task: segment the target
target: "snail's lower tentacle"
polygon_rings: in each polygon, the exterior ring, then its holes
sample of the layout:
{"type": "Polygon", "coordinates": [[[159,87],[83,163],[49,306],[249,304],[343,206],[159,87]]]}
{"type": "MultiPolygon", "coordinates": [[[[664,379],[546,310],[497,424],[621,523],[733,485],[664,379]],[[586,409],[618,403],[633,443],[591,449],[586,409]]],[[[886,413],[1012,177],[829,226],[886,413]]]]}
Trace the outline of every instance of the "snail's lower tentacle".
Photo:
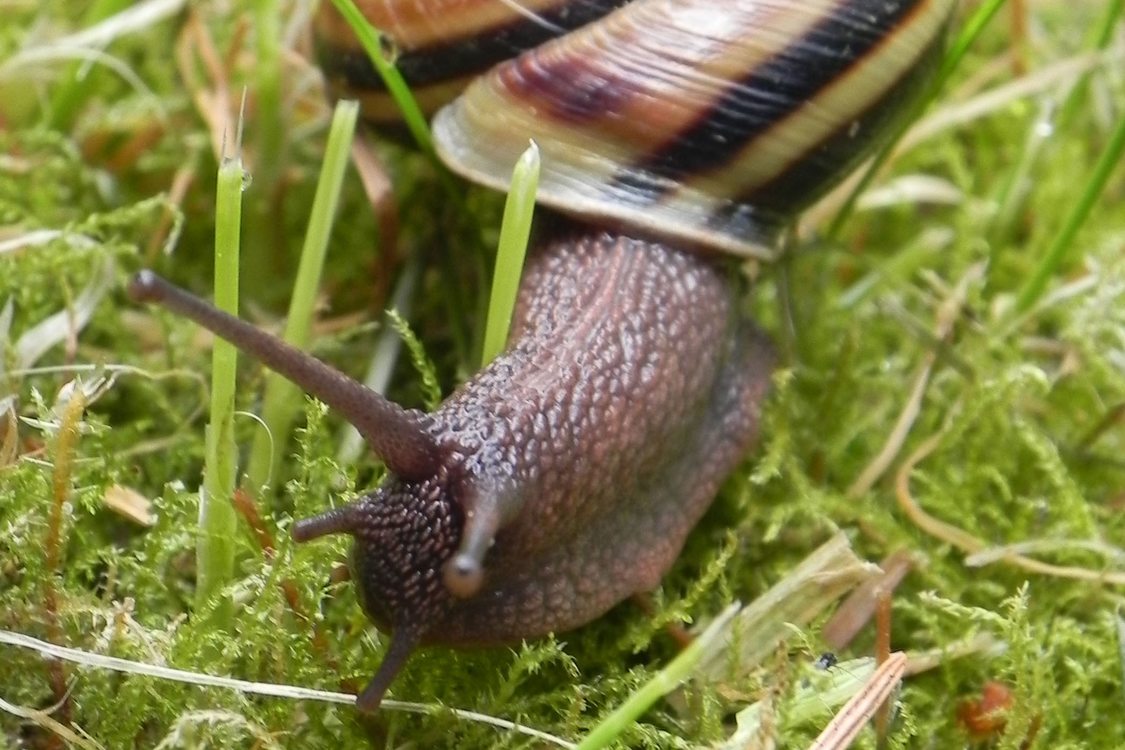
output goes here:
{"type": "Polygon", "coordinates": [[[378,709],[391,683],[403,667],[418,644],[419,634],[414,630],[407,627],[397,627],[392,635],[390,645],[375,675],[357,698],[356,705],[360,710],[369,712],[378,709]]]}
{"type": "Polygon", "coordinates": [[[356,506],[353,504],[331,509],[315,516],[299,520],[294,523],[291,531],[292,537],[296,542],[301,543],[332,534],[346,533],[350,534],[354,532],[359,524],[356,513],[356,506]]]}

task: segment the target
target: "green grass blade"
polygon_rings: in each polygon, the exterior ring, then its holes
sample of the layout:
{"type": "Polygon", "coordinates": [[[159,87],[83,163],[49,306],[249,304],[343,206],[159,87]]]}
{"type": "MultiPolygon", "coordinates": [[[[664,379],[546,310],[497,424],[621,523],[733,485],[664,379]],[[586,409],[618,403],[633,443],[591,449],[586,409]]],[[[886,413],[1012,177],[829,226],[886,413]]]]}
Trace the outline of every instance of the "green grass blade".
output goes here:
{"type": "MultiPolygon", "coordinates": [[[[1032,175],[1053,141],[1048,132],[1044,132],[1040,124],[1050,120],[1056,94],[1041,103],[1042,115],[1034,122],[1025,139],[1025,144],[1015,168],[1000,191],[997,201],[998,208],[989,235],[992,245],[993,263],[995,267],[995,257],[1003,245],[1003,240],[1015,224],[1033,184],[1032,175]]],[[[1052,132],[1067,128],[1082,106],[1092,71],[1086,71],[1070,86],[1063,99],[1063,103],[1053,121],[1052,132]]],[[[1112,30],[1116,27],[1125,8],[1125,0],[1109,0],[1104,17],[1091,30],[1088,46],[1094,50],[1105,50],[1113,38],[1112,30]]]]}
{"type": "MultiPolygon", "coordinates": [[[[402,336],[392,327],[384,326],[377,337],[374,348],[368,362],[367,373],[363,381],[365,386],[380,394],[385,395],[403,344],[402,336]]],[[[421,274],[421,261],[416,253],[408,260],[404,269],[396,282],[388,309],[396,311],[403,320],[409,319],[414,303],[415,293],[421,274]]],[[[364,448],[363,438],[353,425],[345,423],[341,432],[336,457],[337,462],[343,464],[354,463],[360,456],[364,448]]]]}
{"type": "Polygon", "coordinates": [[[386,59],[381,42],[381,35],[365,18],[352,0],[332,0],[333,4],[352,29],[400,110],[404,122],[420,149],[432,157],[434,153],[432,138],[425,118],[413,95],[396,67],[386,59]]]}
{"type": "MultiPolygon", "coordinates": [[[[1114,37],[1114,32],[1125,10],[1125,0],[1110,0],[1106,5],[1105,13],[1100,23],[1093,28],[1089,45],[1091,49],[1106,50],[1114,37]]],[[[1061,109],[1058,119],[1058,126],[1062,128],[1067,127],[1079,110],[1085,97],[1087,86],[1091,73],[1087,71],[1071,89],[1061,109]]]]}
{"type": "MultiPolygon", "coordinates": [[[[282,121],[280,4],[273,0],[256,0],[254,8],[255,64],[256,126],[254,130],[257,140],[256,181],[272,190],[277,177],[277,168],[284,163],[283,155],[285,127],[282,121]]],[[[262,202],[270,197],[268,193],[262,196],[262,202]]]]}
{"type": "Polygon", "coordinates": [[[739,609],[738,604],[729,606],[707,629],[648,682],[630,696],[624,703],[601,722],[578,746],[578,750],[596,750],[607,746],[612,742],[662,697],[676,688],[686,679],[714,643],[723,636],[739,609]]]}
{"type": "Polygon", "coordinates": [[[1032,187],[1035,170],[1047,150],[1050,139],[1042,127],[1043,123],[1050,120],[1051,102],[1040,102],[1040,117],[1030,125],[1024,137],[1024,144],[1014,167],[1003,184],[996,200],[997,208],[988,233],[992,258],[991,265],[995,267],[998,254],[1004,246],[1004,238],[1008,236],[1016,225],[1021,211],[1026,204],[1026,198],[1032,187]]]}
{"type": "MultiPolygon", "coordinates": [[[[356,101],[342,101],[337,104],[328,136],[324,159],[313,203],[283,337],[285,341],[300,349],[307,348],[317,290],[319,286],[331,229],[337,210],[359,112],[356,101]]],[[[262,415],[267,430],[257,432],[252,446],[248,474],[252,488],[259,488],[268,483],[278,465],[285,446],[285,436],[304,401],[299,388],[275,373],[269,373],[266,378],[262,415]]]]}
{"type": "MultiPolygon", "coordinates": [[[[81,105],[96,88],[93,84],[99,74],[98,70],[84,62],[75,62],[70,64],[66,72],[61,78],[61,84],[50,99],[49,127],[62,130],[70,127],[81,105]]],[[[129,7],[131,0],[96,0],[88,8],[83,18],[82,26],[88,28],[129,7]]]]}
{"type": "Polygon", "coordinates": [[[1101,22],[1095,27],[1093,48],[1106,49],[1113,38],[1114,30],[1125,12],[1125,0],[1110,0],[1105,7],[1106,12],[1101,22]]]}
{"type": "Polygon", "coordinates": [[[1077,232],[1082,227],[1099,198],[1115,167],[1120,163],[1125,147],[1125,117],[1118,122],[1105,149],[1098,160],[1091,175],[1078,199],[1032,275],[1019,294],[1016,304],[1016,313],[1024,313],[1040,298],[1049,282],[1067,258],[1077,232]]]}
{"type": "MultiPolygon", "coordinates": [[[[206,605],[233,575],[236,516],[231,500],[234,489],[236,466],[236,451],[233,432],[237,351],[231,344],[216,337],[213,345],[210,420],[207,433],[203,486],[200,493],[196,602],[197,609],[206,605]]],[[[242,196],[245,174],[240,157],[225,158],[219,170],[217,181],[215,245],[215,305],[224,311],[237,315],[242,196]]],[[[216,616],[222,621],[229,618],[229,608],[221,607],[216,616]]]]}
{"type": "Polygon", "coordinates": [[[851,215],[858,199],[865,191],[892,153],[894,146],[905,132],[916,120],[943,87],[946,81],[955,70],[971,47],[1006,0],[990,0],[981,5],[950,46],[934,79],[924,94],[913,103],[907,115],[902,118],[887,142],[874,158],[833,219],[826,232],[826,236],[833,239],[838,237],[843,225],[851,215]]]}
{"type": "Polygon", "coordinates": [[[482,364],[486,364],[501,352],[506,344],[523,268],[533,215],[540,168],[539,149],[533,141],[517,162],[514,169],[503,216],[482,352],[482,364]]]}
{"type": "Polygon", "coordinates": [[[956,69],[966,54],[1007,0],[990,0],[980,6],[961,30],[947,52],[940,70],[934,83],[935,93],[942,88],[949,77],[956,69]]]}

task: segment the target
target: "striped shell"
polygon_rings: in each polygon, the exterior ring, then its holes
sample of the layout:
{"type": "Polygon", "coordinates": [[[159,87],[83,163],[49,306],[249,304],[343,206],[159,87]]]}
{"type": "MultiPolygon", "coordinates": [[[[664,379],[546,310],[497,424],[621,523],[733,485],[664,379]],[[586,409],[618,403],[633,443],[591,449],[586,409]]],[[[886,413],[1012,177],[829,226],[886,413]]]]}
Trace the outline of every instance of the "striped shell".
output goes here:
{"type": "MultiPolygon", "coordinates": [[[[473,79],[464,94],[435,117],[434,134],[439,153],[450,168],[481,184],[506,190],[513,165],[532,139],[543,156],[538,202],[574,215],[743,256],[772,257],[778,235],[798,212],[835,184],[866,155],[928,77],[955,0],[636,0],[632,2],[533,0],[367,0],[364,13],[405,51],[398,63],[426,106],[434,107],[506,51],[523,52],[473,79]],[[459,53],[439,63],[450,49],[459,53]],[[561,29],[581,26],[563,37],[561,29]]],[[[384,117],[383,93],[365,94],[365,113],[370,120],[384,117]]],[[[346,36],[334,28],[331,39],[346,36]]]]}
{"type": "MultiPolygon", "coordinates": [[[[629,3],[625,0],[356,0],[356,5],[368,21],[383,34],[398,69],[411,86],[412,92],[424,112],[431,115],[461,93],[473,79],[501,62],[605,16],[609,12],[629,3]]],[[[399,110],[342,16],[325,0],[314,24],[318,56],[333,99],[359,99],[366,120],[377,125],[399,122],[399,110]]]]}

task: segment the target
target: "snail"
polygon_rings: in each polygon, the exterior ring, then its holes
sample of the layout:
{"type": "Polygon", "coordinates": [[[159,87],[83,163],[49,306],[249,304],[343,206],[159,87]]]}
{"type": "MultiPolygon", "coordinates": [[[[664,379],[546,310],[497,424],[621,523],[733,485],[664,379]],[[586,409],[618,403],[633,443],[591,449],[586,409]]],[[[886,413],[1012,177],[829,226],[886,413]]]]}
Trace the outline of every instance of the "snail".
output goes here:
{"type": "MultiPolygon", "coordinates": [[[[500,188],[530,137],[543,153],[538,240],[525,268],[508,349],[429,414],[397,406],[339,372],[144,271],[134,277],[131,293],[195,320],[296,383],[355,425],[391,473],[383,484],[350,504],[295,523],[291,534],[298,543],[337,532],[354,535],[351,571],[365,612],[393,637],[381,666],[356,703],[373,711],[412,651],[422,644],[475,645],[506,643],[580,627],[631,595],[655,588],[726,477],[753,443],[775,360],[769,341],[741,311],[738,259],[771,257],[784,226],[866,155],[932,67],[954,0],[637,0],[631,3],[522,0],[529,15],[509,16],[417,47],[395,40],[423,88],[433,87],[435,101],[449,94],[444,76],[493,64],[467,61],[466,52],[487,48],[473,34],[505,33],[503,47],[529,37],[527,23],[557,30],[566,8],[580,8],[578,29],[496,65],[435,116],[434,135],[444,163],[475,182],[500,188]],[[461,52],[460,65],[431,68],[425,58],[451,48],[461,52]]],[[[432,32],[444,21],[514,6],[487,0],[370,0],[363,9],[376,25],[412,22],[432,32]]],[[[321,20],[321,55],[349,54],[338,23],[321,20]]],[[[326,68],[338,86],[364,85],[364,73],[354,61],[326,68]]]]}

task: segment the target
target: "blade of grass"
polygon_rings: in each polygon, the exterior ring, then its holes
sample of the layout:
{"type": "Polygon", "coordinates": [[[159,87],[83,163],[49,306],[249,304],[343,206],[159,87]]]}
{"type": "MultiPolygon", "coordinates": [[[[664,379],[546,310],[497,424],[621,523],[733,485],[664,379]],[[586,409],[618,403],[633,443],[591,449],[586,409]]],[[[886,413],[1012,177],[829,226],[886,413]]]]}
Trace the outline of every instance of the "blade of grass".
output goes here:
{"type": "MultiPolygon", "coordinates": [[[[89,94],[97,89],[92,85],[92,79],[97,70],[86,61],[73,62],[61,79],[62,83],[51,98],[49,116],[49,127],[59,130],[68,130],[77,111],[89,94]]],[[[124,9],[130,5],[130,0],[97,0],[89,6],[84,16],[82,26],[87,27],[92,26],[124,9]]]]}
{"type": "MultiPolygon", "coordinates": [[[[286,342],[300,349],[307,348],[316,294],[320,281],[331,228],[335,218],[359,112],[358,102],[341,100],[336,106],[329,132],[323,162],[311,211],[283,337],[286,342]]],[[[299,388],[272,371],[266,377],[262,411],[262,417],[267,429],[256,433],[249,460],[248,477],[252,488],[259,488],[267,484],[277,467],[285,447],[285,437],[303,401],[299,388]]]]}
{"type": "MultiPolygon", "coordinates": [[[[369,363],[364,385],[379,394],[385,394],[403,342],[402,337],[391,326],[384,326],[377,338],[369,363]]],[[[404,320],[409,318],[415,292],[421,272],[420,258],[415,254],[410,258],[405,269],[396,284],[389,308],[397,311],[404,320]]],[[[345,424],[341,433],[337,455],[337,461],[345,464],[352,463],[358,459],[363,449],[363,438],[353,425],[345,424]]]]}
{"type": "Polygon", "coordinates": [[[518,160],[514,169],[503,215],[481,359],[483,365],[489,362],[502,351],[506,344],[523,268],[533,215],[540,170],[540,158],[537,146],[533,141],[518,160]]]}
{"type": "MultiPolygon", "coordinates": [[[[1109,0],[1106,5],[1105,13],[1100,23],[1095,25],[1091,32],[1090,49],[1106,50],[1114,37],[1114,32],[1125,10],[1125,0],[1109,0]]],[[[1058,120],[1059,128],[1067,127],[1074,115],[1078,112],[1087,91],[1087,85],[1091,72],[1086,72],[1071,88],[1063,105],[1058,120]]]]}
{"type": "Polygon", "coordinates": [[[880,574],[879,568],[859,558],[852,549],[846,535],[839,532],[809,555],[798,565],[739,612],[722,647],[707,655],[698,670],[705,680],[720,682],[730,674],[732,667],[740,674],[747,674],[760,666],[785,640],[793,635],[793,627],[802,628],[854,588],[880,574]]]}
{"type": "Polygon", "coordinates": [[[943,87],[945,82],[955,70],[969,49],[991,20],[1007,0],[989,0],[980,6],[964,27],[945,55],[938,72],[923,95],[917,98],[895,127],[892,135],[872,160],[862,177],[851,191],[827,229],[826,236],[831,239],[838,237],[843,225],[853,212],[856,202],[882,168],[905,131],[918,119],[918,115],[923,111],[943,87]]]}
{"type": "MultiPolygon", "coordinates": [[[[1025,205],[1027,196],[1031,191],[1032,175],[1041,158],[1047,151],[1046,147],[1052,140],[1049,136],[1056,131],[1066,127],[1078,111],[1083,101],[1092,71],[1086,71],[1066,89],[1062,105],[1051,123],[1055,101],[1053,96],[1040,104],[1042,113],[1029,130],[1021,156],[1009,178],[1003,185],[997,200],[998,209],[990,231],[990,235],[995,266],[995,256],[1003,245],[1003,239],[1015,224],[1019,210],[1025,205]]],[[[1125,0],[1109,0],[1102,21],[1092,29],[1088,45],[1091,50],[1105,50],[1113,38],[1112,32],[1125,8],[1125,0]]]]}
{"type": "Polygon", "coordinates": [[[1041,296],[1050,280],[1066,260],[1076,235],[1087,219],[1114,169],[1118,165],[1125,150],[1125,118],[1120,118],[1105,149],[1099,158],[1089,179],[1058,233],[1044,254],[1039,264],[1019,294],[1015,308],[1016,313],[1026,312],[1041,296]]]}
{"type": "Polygon", "coordinates": [[[289,258],[290,247],[289,238],[277,221],[280,205],[279,174],[284,165],[285,129],[281,121],[280,3],[275,0],[255,0],[252,4],[253,53],[254,57],[252,88],[255,100],[253,110],[254,127],[253,190],[248,192],[244,210],[245,236],[242,253],[248,268],[256,269],[258,280],[257,288],[280,289],[284,282],[279,258],[289,258]]]}
{"type": "Polygon", "coordinates": [[[991,0],[981,5],[965,25],[946,55],[938,75],[934,83],[935,92],[943,86],[945,82],[954,71],[973,44],[1006,2],[1006,0],[991,0]]]}
{"type": "MultiPolygon", "coordinates": [[[[230,344],[216,337],[213,346],[210,421],[207,431],[203,486],[200,491],[196,602],[197,609],[207,605],[233,575],[236,516],[231,500],[234,489],[236,466],[236,451],[233,434],[233,425],[237,350],[230,344]]],[[[245,174],[240,156],[223,159],[217,178],[215,246],[215,306],[233,315],[238,313],[239,260],[242,196],[245,174]]],[[[230,604],[219,605],[215,614],[220,623],[231,617],[230,604]]]]}
{"type": "Polygon", "coordinates": [[[352,0],[331,0],[334,6],[347,22],[356,36],[401,112],[404,122],[418,146],[422,151],[431,157],[435,154],[431,135],[424,116],[413,95],[396,67],[386,59],[381,33],[370,24],[358,9],[352,0]]]}
{"type": "Polygon", "coordinates": [[[996,267],[998,254],[1005,245],[1004,240],[1012,230],[1031,190],[1035,168],[1046,151],[1049,140],[1050,128],[1045,126],[1049,123],[1054,105],[1052,101],[1042,101],[1040,105],[1039,116],[1033,121],[1024,138],[1024,144],[1014,168],[1003,183],[995,201],[997,208],[989,228],[991,267],[996,267]]]}
{"type": "MultiPolygon", "coordinates": [[[[282,154],[285,130],[282,123],[281,96],[280,4],[274,0],[257,0],[254,8],[255,58],[256,124],[257,150],[255,181],[271,189],[275,183],[277,170],[283,163],[282,154]]],[[[268,192],[263,198],[269,200],[268,192]]]]}
{"type": "MultiPolygon", "coordinates": [[[[462,185],[437,157],[431,133],[426,122],[426,118],[400,72],[387,57],[394,57],[387,49],[386,38],[365,19],[352,0],[331,0],[334,6],[351,28],[399,109],[402,120],[418,147],[436,166],[436,177],[444,193],[445,200],[452,208],[451,214],[465,215],[465,192],[462,185]]],[[[459,361],[465,361],[474,355],[480,341],[478,336],[467,337],[464,327],[459,323],[450,326],[459,361]]],[[[464,317],[464,311],[471,308],[466,304],[457,304],[458,294],[454,280],[446,287],[455,291],[445,297],[444,303],[450,310],[450,321],[457,321],[464,317]]],[[[479,250],[483,253],[485,244],[482,240],[479,250]]],[[[451,274],[445,278],[455,280],[457,275],[451,274]]],[[[458,263],[462,263],[464,258],[459,256],[458,263]]],[[[483,302],[483,291],[478,296],[483,302]]]]}
{"type": "Polygon", "coordinates": [[[1118,645],[1119,666],[1121,670],[1123,681],[1123,697],[1125,697],[1125,622],[1119,609],[1114,615],[1118,645]]]}
{"type": "Polygon", "coordinates": [[[623,732],[635,723],[637,719],[662,697],[676,688],[687,678],[706,653],[720,642],[740,608],[739,603],[733,603],[715,619],[707,629],[648,682],[630,696],[624,703],[601,722],[578,746],[578,750],[596,750],[607,746],[623,732]]]}
{"type": "MultiPolygon", "coordinates": [[[[466,216],[464,188],[437,156],[431,132],[426,122],[426,118],[401,73],[388,58],[387,46],[381,32],[373,27],[358,9],[353,0],[331,0],[334,6],[351,28],[399,109],[402,120],[418,147],[436,167],[436,176],[445,196],[455,215],[466,216]]],[[[451,329],[459,357],[464,362],[476,348],[476,344],[467,344],[460,325],[453,325],[451,329]]],[[[451,321],[459,318],[458,312],[470,309],[465,305],[455,305],[455,297],[451,296],[445,301],[451,310],[451,321]]],[[[485,242],[481,242],[482,253],[485,242]]]]}

